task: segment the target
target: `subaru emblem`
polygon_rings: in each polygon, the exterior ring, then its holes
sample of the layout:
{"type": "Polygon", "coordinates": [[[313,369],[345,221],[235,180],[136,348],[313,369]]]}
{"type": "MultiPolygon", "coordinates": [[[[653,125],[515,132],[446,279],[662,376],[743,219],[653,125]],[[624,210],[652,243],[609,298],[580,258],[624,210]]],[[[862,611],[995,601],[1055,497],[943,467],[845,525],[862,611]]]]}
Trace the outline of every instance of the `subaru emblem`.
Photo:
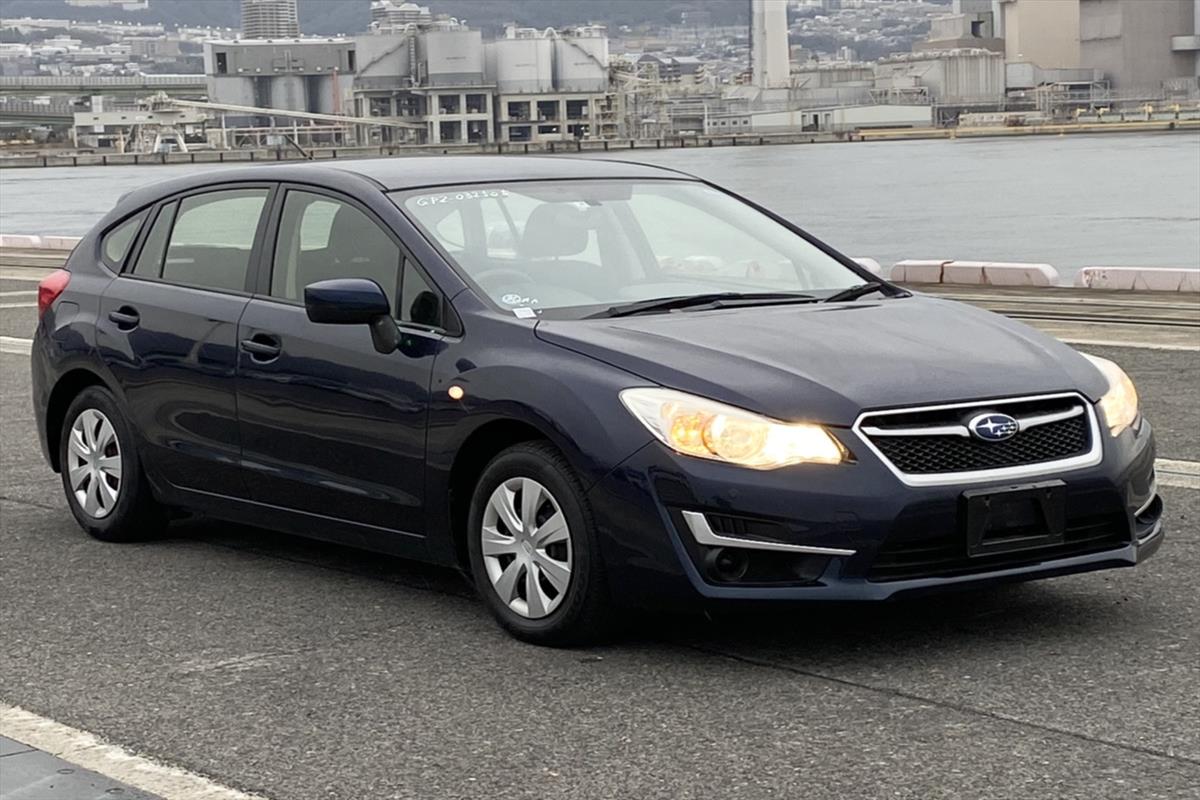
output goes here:
{"type": "Polygon", "coordinates": [[[988,413],[977,416],[970,420],[967,427],[974,436],[984,441],[995,442],[1007,440],[1017,433],[1019,429],[1019,425],[1016,419],[1008,415],[999,413],[988,413]]]}

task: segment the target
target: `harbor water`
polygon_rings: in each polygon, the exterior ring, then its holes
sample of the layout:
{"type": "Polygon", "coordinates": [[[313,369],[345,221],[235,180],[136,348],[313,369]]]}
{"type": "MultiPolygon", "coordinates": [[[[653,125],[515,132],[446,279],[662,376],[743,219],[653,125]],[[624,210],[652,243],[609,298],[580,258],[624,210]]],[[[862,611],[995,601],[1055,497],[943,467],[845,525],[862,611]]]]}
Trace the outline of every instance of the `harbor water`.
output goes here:
{"type": "MultiPolygon", "coordinates": [[[[720,183],[782,214],[848,254],[889,264],[904,258],[1036,262],[1053,264],[1066,279],[1082,266],[1200,267],[1200,137],[1189,132],[1003,139],[939,140],[606,152],[602,157],[643,161],[683,170],[720,183]]],[[[79,235],[86,231],[123,194],[146,183],[199,170],[228,169],[230,165],[66,167],[0,170],[0,233],[79,235]]]]}

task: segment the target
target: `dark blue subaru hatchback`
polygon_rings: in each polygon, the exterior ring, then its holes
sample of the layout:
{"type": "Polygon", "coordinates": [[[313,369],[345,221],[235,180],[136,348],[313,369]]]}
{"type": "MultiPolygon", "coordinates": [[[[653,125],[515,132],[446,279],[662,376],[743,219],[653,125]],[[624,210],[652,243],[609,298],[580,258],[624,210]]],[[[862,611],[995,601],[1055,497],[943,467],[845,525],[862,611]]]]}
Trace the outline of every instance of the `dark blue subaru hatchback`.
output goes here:
{"type": "Polygon", "coordinates": [[[774,214],[708,183],[677,172],[629,163],[551,158],[462,157],[401,159],[223,170],[149,186],[125,196],[42,285],[31,369],[42,444],[78,522],[97,539],[120,541],[152,536],[177,509],[465,568],[500,623],[519,638],[542,643],[577,643],[604,631],[618,608],[727,599],[883,599],[907,593],[1132,565],[1152,554],[1162,540],[1151,427],[1140,415],[1136,390],[1120,368],[1003,317],[892,286],[774,214]]]}

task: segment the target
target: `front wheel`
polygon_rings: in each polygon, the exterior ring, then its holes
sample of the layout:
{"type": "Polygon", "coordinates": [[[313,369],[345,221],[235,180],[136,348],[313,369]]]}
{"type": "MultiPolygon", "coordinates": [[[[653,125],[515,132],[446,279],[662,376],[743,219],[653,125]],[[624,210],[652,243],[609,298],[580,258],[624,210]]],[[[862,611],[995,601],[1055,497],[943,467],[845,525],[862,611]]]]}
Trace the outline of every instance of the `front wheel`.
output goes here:
{"type": "Polygon", "coordinates": [[[566,459],[548,443],[523,443],[503,451],[486,466],[473,494],[469,518],[469,557],[475,585],[499,623],[517,638],[533,643],[556,646],[582,644],[602,638],[610,629],[611,614],[590,510],[581,487],[566,459]]]}
{"type": "Polygon", "coordinates": [[[63,486],[70,509],[78,522],[91,536],[104,541],[123,542],[148,538],[158,533],[165,524],[165,514],[152,496],[133,442],[132,433],[113,396],[103,387],[93,386],[85,389],[73,400],[65,416],[59,442],[59,461],[63,486]]]}

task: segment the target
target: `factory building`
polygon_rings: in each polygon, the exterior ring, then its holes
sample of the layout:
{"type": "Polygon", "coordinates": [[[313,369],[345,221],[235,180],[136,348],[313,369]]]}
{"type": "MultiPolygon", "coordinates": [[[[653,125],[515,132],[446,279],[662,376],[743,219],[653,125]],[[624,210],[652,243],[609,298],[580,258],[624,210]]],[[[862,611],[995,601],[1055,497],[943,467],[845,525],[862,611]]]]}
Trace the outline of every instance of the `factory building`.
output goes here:
{"type": "Polygon", "coordinates": [[[263,39],[294,38],[300,36],[297,8],[297,0],[241,0],[241,37],[247,39],[263,39]]]}
{"type": "Polygon", "coordinates": [[[921,51],[981,48],[1003,53],[1005,49],[1005,42],[998,30],[997,15],[993,9],[993,0],[977,0],[973,2],[958,0],[952,8],[954,13],[934,18],[931,22],[930,32],[926,39],[914,43],[913,51],[921,51]]]}
{"type": "Polygon", "coordinates": [[[1200,77],[1200,0],[1079,0],[1079,35],[1080,59],[1083,64],[1103,71],[1113,89],[1122,93],[1139,92],[1152,96],[1165,88],[1196,88],[1200,77]]]}
{"type": "Polygon", "coordinates": [[[983,49],[962,49],[924,53],[898,54],[883,59],[875,66],[875,90],[877,94],[917,97],[924,95],[927,101],[938,105],[967,107],[993,105],[1001,101],[1005,95],[1005,57],[1000,53],[983,49]]]}
{"type": "Polygon", "coordinates": [[[488,143],[494,141],[493,110],[493,86],[485,77],[481,33],[459,25],[455,20],[442,20],[419,26],[410,23],[398,29],[378,27],[377,32],[356,38],[360,66],[354,77],[354,100],[357,115],[364,117],[400,117],[423,125],[424,131],[417,136],[419,143],[440,144],[488,143]]]}
{"type": "Polygon", "coordinates": [[[711,135],[764,134],[802,131],[840,133],[868,129],[928,128],[933,126],[933,108],[929,105],[898,105],[872,105],[817,107],[791,110],[709,115],[704,124],[704,132],[711,135]]]}
{"type": "Polygon", "coordinates": [[[1165,90],[1196,93],[1200,88],[1200,0],[999,0],[1006,57],[1010,65],[1028,63],[1044,70],[1078,69],[1099,70],[1117,97],[1156,97],[1165,90]]]}
{"type": "Polygon", "coordinates": [[[1005,43],[1005,57],[1008,62],[1030,62],[1041,68],[1073,68],[1081,66],[1080,55],[1080,0],[1000,0],[1001,22],[1005,43]]]}
{"type": "Polygon", "coordinates": [[[427,23],[406,23],[399,29],[378,25],[372,34],[357,38],[358,64],[353,87],[358,116],[406,118],[425,126],[420,144],[466,144],[565,140],[616,132],[616,100],[609,91],[608,40],[603,28],[588,27],[563,31],[508,28],[503,38],[484,43],[479,32],[469,29],[452,19],[434,19],[427,23]]]}
{"type": "Polygon", "coordinates": [[[209,98],[217,103],[296,111],[336,114],[342,113],[342,94],[351,82],[357,66],[354,40],[341,38],[268,40],[212,40],[204,43],[204,58],[209,98]]]}
{"type": "Polygon", "coordinates": [[[430,9],[411,2],[403,2],[399,0],[373,0],[370,7],[371,19],[370,25],[373,30],[386,30],[402,28],[411,25],[427,25],[433,22],[433,18],[430,9]]]}
{"type": "Polygon", "coordinates": [[[560,140],[605,135],[616,126],[615,99],[609,92],[609,62],[608,39],[604,29],[593,26],[562,31],[508,28],[504,38],[489,42],[485,47],[488,76],[495,83],[497,139],[503,142],[522,142],[560,140]]]}

